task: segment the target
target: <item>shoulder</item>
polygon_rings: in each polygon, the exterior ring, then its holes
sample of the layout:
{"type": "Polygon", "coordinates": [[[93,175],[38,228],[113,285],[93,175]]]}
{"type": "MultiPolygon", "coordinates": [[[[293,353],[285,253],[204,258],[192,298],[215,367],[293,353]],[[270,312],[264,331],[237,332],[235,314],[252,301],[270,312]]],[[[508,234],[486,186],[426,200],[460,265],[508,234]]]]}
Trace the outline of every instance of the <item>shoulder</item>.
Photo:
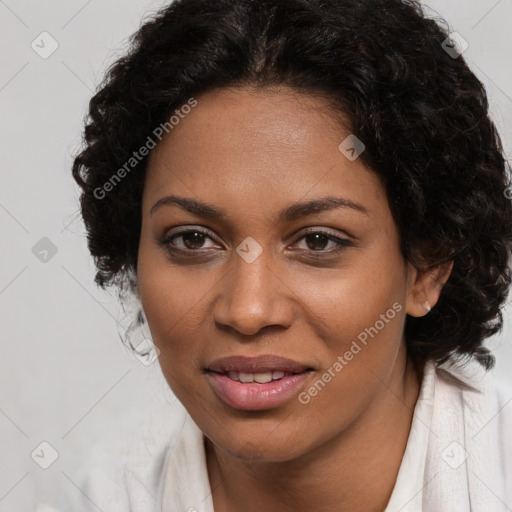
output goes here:
{"type": "Polygon", "coordinates": [[[477,511],[486,509],[485,504],[493,503],[489,510],[503,511],[504,502],[512,507],[512,495],[510,485],[512,478],[512,387],[510,382],[499,380],[494,372],[487,372],[476,362],[472,361],[466,364],[437,367],[435,379],[433,430],[438,436],[433,443],[437,448],[435,455],[436,459],[446,462],[447,467],[441,466],[446,471],[441,475],[450,482],[458,472],[465,475],[459,481],[466,482],[468,494],[477,511]],[[453,465],[455,458],[458,464],[453,465]]]}
{"type": "Polygon", "coordinates": [[[87,459],[80,469],[78,485],[81,492],[74,505],[74,510],[85,512],[101,510],[112,512],[148,512],[158,509],[162,484],[162,473],[168,456],[179,437],[186,418],[186,411],[178,401],[153,411],[150,416],[125,426],[115,438],[103,439],[95,445],[87,459]]]}

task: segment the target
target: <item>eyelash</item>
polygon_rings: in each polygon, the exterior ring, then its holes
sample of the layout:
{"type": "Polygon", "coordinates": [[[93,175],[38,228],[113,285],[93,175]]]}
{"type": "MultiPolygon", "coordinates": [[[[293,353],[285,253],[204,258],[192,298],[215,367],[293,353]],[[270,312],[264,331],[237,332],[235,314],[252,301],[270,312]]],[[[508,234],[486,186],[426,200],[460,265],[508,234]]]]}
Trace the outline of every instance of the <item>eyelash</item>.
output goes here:
{"type": "MultiPolygon", "coordinates": [[[[184,230],[169,236],[165,236],[158,242],[172,255],[176,255],[188,257],[192,257],[197,256],[198,253],[205,252],[205,250],[199,249],[182,249],[170,245],[174,240],[190,233],[198,233],[214,241],[212,237],[208,235],[208,233],[200,229],[195,229],[184,230]]],[[[333,250],[298,250],[298,252],[309,252],[312,258],[321,258],[331,256],[344,250],[345,248],[353,245],[350,240],[335,236],[326,231],[318,229],[311,230],[303,234],[295,243],[307,237],[305,236],[316,234],[322,234],[330,241],[338,242],[338,247],[333,250]]]]}

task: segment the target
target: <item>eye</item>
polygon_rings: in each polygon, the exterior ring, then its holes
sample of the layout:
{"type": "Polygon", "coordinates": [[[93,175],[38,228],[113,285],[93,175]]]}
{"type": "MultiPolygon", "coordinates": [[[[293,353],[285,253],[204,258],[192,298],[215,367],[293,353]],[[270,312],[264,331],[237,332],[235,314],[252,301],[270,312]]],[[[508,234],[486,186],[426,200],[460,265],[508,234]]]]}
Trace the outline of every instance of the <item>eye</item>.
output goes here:
{"type": "Polygon", "coordinates": [[[169,251],[176,250],[183,252],[190,251],[196,251],[199,249],[211,248],[212,246],[205,246],[205,240],[214,240],[205,232],[198,229],[189,229],[170,235],[165,236],[161,241],[161,242],[169,251]]]}
{"type": "Polygon", "coordinates": [[[307,233],[295,242],[296,244],[302,241],[306,242],[303,250],[317,253],[322,252],[329,254],[343,250],[346,247],[352,245],[350,240],[336,236],[328,232],[319,230],[315,230],[307,233]]]}

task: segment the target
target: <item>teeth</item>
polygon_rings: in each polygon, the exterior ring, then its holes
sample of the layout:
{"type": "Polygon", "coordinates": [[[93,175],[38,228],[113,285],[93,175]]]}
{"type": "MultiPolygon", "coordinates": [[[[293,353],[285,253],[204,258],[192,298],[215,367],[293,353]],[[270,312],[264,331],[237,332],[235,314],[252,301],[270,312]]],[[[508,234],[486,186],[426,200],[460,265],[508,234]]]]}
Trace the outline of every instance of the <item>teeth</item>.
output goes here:
{"type": "Polygon", "coordinates": [[[228,375],[230,379],[237,381],[239,380],[239,373],[234,371],[230,371],[229,373],[228,371],[228,375]]]}
{"type": "Polygon", "coordinates": [[[239,378],[240,382],[245,383],[249,383],[253,382],[255,374],[239,372],[239,378]]]}
{"type": "Polygon", "coordinates": [[[235,381],[239,381],[243,383],[250,383],[254,382],[261,383],[267,383],[273,380],[277,380],[282,378],[286,376],[292,375],[290,372],[277,371],[272,371],[256,373],[246,373],[242,372],[230,371],[228,373],[229,378],[235,381]]]}
{"type": "Polygon", "coordinates": [[[272,372],[267,372],[263,373],[258,373],[254,374],[254,381],[260,383],[266,383],[272,381],[272,372]]]}

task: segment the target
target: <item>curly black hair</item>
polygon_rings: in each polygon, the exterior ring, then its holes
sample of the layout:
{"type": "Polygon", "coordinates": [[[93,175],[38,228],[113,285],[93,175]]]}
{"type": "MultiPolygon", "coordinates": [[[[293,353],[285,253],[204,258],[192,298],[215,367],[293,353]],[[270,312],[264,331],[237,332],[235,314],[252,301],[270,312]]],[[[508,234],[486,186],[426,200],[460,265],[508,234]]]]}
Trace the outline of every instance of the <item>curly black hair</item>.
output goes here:
{"type": "Polygon", "coordinates": [[[500,137],[488,113],[488,102],[484,86],[469,69],[462,56],[446,51],[450,33],[445,20],[429,15],[417,0],[176,0],[144,21],[132,38],[125,54],[110,66],[89,105],[82,145],[74,160],[72,174],[81,188],[80,204],[90,250],[97,268],[95,281],[99,286],[135,289],[138,247],[141,227],[141,202],[148,156],[139,157],[131,172],[126,172],[126,163],[150,136],[190,99],[214,88],[250,85],[257,89],[282,84],[304,93],[320,94],[350,120],[352,131],[367,147],[359,158],[382,178],[400,235],[402,254],[419,269],[454,261],[453,269],[435,308],[423,318],[406,318],[405,337],[409,353],[418,361],[434,360],[441,364],[457,356],[475,357],[488,370],[495,359],[482,342],[503,327],[502,309],[512,279],[509,264],[512,241],[512,206],[506,190],[510,180],[500,137]],[[113,174],[124,166],[123,180],[112,181],[113,174]]]}

